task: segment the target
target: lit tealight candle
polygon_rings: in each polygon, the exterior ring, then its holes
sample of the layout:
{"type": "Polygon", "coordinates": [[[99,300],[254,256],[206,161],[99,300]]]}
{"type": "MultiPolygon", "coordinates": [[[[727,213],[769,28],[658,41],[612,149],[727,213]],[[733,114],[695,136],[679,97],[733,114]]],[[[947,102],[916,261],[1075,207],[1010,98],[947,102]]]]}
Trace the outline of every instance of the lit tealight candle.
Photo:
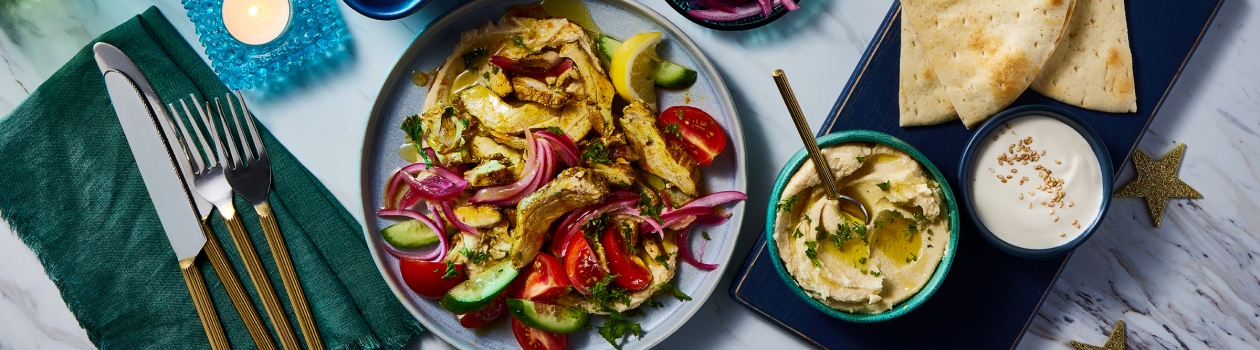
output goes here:
{"type": "Polygon", "coordinates": [[[235,38],[243,43],[253,45],[260,45],[270,42],[280,36],[287,27],[291,19],[291,5],[289,0],[224,0],[222,4],[222,12],[223,22],[228,32],[235,38]]]}

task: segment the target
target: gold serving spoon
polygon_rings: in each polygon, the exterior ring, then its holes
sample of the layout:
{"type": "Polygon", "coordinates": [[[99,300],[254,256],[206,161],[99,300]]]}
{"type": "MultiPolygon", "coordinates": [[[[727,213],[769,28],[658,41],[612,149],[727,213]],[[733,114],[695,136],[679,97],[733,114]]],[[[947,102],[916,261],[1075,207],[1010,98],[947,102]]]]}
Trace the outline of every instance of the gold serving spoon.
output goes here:
{"type": "Polygon", "coordinates": [[[827,189],[828,197],[838,201],[842,200],[850,203],[860,209],[864,223],[869,224],[871,219],[867,209],[862,203],[851,197],[841,194],[837,187],[835,178],[827,161],[821,152],[784,72],[782,69],[776,69],[773,74],[774,79],[805,147],[815,165],[815,169],[827,189]]]}

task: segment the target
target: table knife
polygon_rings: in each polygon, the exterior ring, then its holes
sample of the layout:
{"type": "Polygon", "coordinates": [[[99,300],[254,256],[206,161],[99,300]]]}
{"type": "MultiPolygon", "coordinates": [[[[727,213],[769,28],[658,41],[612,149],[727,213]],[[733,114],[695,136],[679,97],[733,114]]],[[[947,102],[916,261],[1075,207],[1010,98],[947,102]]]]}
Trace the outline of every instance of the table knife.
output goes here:
{"type": "MultiPolygon", "coordinates": [[[[209,225],[209,221],[213,208],[209,202],[194,191],[193,176],[188,157],[176,152],[174,158],[179,168],[185,188],[190,189],[192,200],[199,219],[199,225],[207,239],[204,251],[214,270],[218,276],[251,337],[260,350],[274,350],[276,347],[258,312],[228,259],[221,245],[209,225]]],[[[107,43],[97,43],[93,47],[96,60],[102,72],[113,69],[125,74],[132,80],[155,116],[169,149],[176,150],[190,148],[179,148],[184,141],[171,119],[179,116],[168,114],[162,107],[161,101],[145,76],[128,56],[116,47],[107,43]]]]}
{"type": "Polygon", "coordinates": [[[108,92],[146,188],[164,231],[177,257],[181,271],[212,349],[229,349],[230,347],[198,269],[194,261],[206,242],[206,238],[200,230],[189,190],[184,186],[172,153],[159,129],[153,110],[146,102],[135,83],[125,74],[116,70],[107,70],[103,74],[108,92]]]}

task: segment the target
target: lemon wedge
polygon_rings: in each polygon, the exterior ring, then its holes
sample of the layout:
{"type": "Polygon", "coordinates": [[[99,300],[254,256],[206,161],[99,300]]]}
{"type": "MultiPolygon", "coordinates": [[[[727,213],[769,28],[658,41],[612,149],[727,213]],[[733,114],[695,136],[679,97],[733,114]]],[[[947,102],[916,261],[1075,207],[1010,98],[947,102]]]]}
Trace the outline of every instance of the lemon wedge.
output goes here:
{"type": "Polygon", "coordinates": [[[610,78],[618,94],[627,101],[640,100],[655,110],[657,101],[653,79],[653,74],[659,61],[656,52],[656,46],[660,41],[662,36],[661,32],[646,32],[634,35],[622,43],[613,54],[611,60],[610,78]]]}

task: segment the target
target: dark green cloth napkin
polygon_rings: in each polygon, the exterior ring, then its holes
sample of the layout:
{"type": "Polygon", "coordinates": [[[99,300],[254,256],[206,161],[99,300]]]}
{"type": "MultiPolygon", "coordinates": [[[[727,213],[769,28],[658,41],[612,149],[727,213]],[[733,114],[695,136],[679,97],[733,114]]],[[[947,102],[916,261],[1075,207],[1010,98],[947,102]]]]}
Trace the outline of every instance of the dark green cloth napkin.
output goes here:
{"type": "MultiPolygon", "coordinates": [[[[168,349],[205,348],[209,346],[188,292],[119,125],[89,44],[0,122],[0,213],[37,256],[92,342],[101,349],[168,349]]],[[[269,132],[262,130],[262,136],[273,165],[273,187],[270,200],[325,343],[329,349],[401,348],[421,329],[419,323],[405,310],[383,281],[362,238],[362,228],[337,201],[269,132]]],[[[202,101],[223,95],[228,90],[158,10],[153,8],[96,39],[113,44],[133,58],[165,101],[172,102],[196,93],[202,101]]],[[[255,348],[219,280],[203,257],[197,260],[233,348],[255,348]]],[[[289,322],[297,332],[298,328],[253,208],[239,196],[235,203],[273,282],[289,314],[289,322]]],[[[213,227],[266,324],[270,324],[221,218],[215,213],[213,227]]]]}

